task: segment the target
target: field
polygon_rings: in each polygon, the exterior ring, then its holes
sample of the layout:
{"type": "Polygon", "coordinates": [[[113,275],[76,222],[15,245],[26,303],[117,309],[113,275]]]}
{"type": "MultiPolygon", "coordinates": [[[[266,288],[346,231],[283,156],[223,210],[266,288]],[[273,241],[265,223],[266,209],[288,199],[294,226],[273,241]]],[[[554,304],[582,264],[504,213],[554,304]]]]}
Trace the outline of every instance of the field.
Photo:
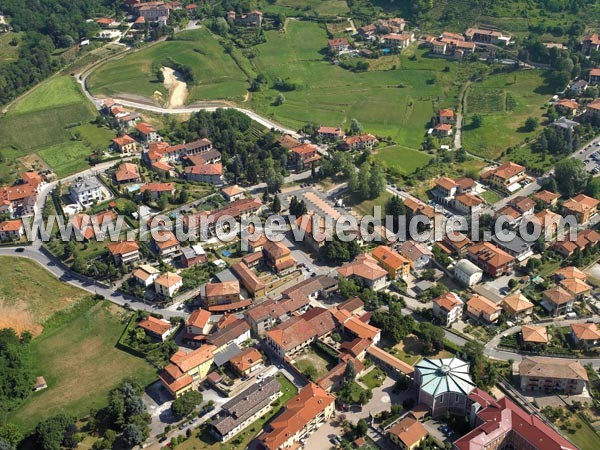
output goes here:
{"type": "Polygon", "coordinates": [[[108,129],[95,126],[88,123],[96,116],[96,111],[83,94],[72,77],[65,76],[53,78],[39,85],[12,106],[6,115],[0,118],[0,135],[3,139],[0,145],[0,152],[5,159],[0,165],[0,177],[4,183],[11,181],[26,167],[22,158],[36,153],[61,177],[87,167],[87,158],[95,147],[106,148],[114,134],[108,129]],[[76,134],[80,134],[80,141],[74,140],[76,134]]]}
{"type": "Polygon", "coordinates": [[[157,80],[153,67],[169,64],[169,57],[177,62],[191,67],[199,81],[193,86],[188,85],[189,95],[188,101],[224,99],[241,100],[247,90],[247,78],[207,29],[202,29],[180,33],[175,40],[162,42],[113,60],[102,66],[88,78],[88,86],[93,94],[116,96],[127,93],[140,95],[150,98],[158,91],[166,102],[166,91],[162,83],[157,80]]]}
{"type": "Polygon", "coordinates": [[[314,368],[315,372],[314,380],[316,380],[322,377],[332,368],[330,363],[325,359],[313,351],[308,351],[296,357],[295,358],[294,366],[301,372],[305,373],[306,369],[310,367],[314,368]]]}
{"type": "Polygon", "coordinates": [[[340,0],[279,0],[273,5],[268,5],[265,12],[278,13],[283,13],[292,16],[301,11],[305,13],[313,13],[319,16],[329,16],[348,15],[349,9],[346,1],[340,0]]]}
{"type": "Polygon", "coordinates": [[[137,379],[143,386],[155,379],[155,372],[145,360],[130,355],[117,349],[115,345],[124,327],[127,316],[125,310],[108,303],[95,303],[89,300],[82,303],[65,315],[57,326],[51,327],[31,343],[32,360],[35,366],[36,375],[43,375],[50,387],[33,395],[22,405],[9,415],[9,420],[25,431],[31,430],[40,420],[61,412],[80,417],[85,415],[93,408],[99,408],[106,405],[108,392],[126,378],[137,379]]]}
{"type": "Polygon", "coordinates": [[[487,77],[480,83],[474,83],[468,90],[465,103],[465,125],[463,129],[463,146],[471,152],[487,158],[496,158],[507,148],[519,145],[528,137],[534,137],[540,131],[526,132],[521,129],[528,117],[536,117],[542,122],[543,106],[554,93],[545,86],[544,71],[517,71],[519,72],[493,74],[487,77]],[[479,114],[483,116],[483,125],[474,129],[471,123],[474,114],[479,114]]]}
{"type": "Polygon", "coordinates": [[[9,327],[13,328],[18,332],[27,330],[36,336],[42,332],[44,322],[55,313],[69,307],[83,298],[85,293],[78,289],[60,281],[35,262],[22,258],[0,257],[0,264],[4,268],[0,273],[0,328],[9,327]]]}
{"type": "Polygon", "coordinates": [[[9,32],[11,33],[0,33],[0,64],[14,62],[18,57],[19,45],[14,46],[9,44],[13,39],[17,39],[19,42],[20,33],[9,32]]]}
{"type": "Polygon", "coordinates": [[[409,174],[421,167],[425,166],[431,158],[427,153],[398,145],[394,145],[377,150],[377,152],[373,157],[375,161],[384,165],[388,168],[395,168],[400,174],[409,174]]]}

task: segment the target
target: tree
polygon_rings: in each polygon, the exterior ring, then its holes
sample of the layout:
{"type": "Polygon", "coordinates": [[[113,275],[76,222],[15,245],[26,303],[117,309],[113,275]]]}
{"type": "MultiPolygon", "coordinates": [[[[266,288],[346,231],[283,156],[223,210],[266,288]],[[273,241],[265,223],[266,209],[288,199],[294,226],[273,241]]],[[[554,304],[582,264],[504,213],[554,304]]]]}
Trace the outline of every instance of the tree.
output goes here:
{"type": "Polygon", "coordinates": [[[444,339],[445,335],[443,329],[429,322],[423,322],[419,324],[419,335],[421,339],[423,346],[423,352],[426,354],[436,354],[444,348],[444,339]]]}
{"type": "MultiPolygon", "coordinates": [[[[0,366],[2,375],[0,378],[0,407],[4,410],[12,410],[30,395],[32,386],[35,380],[27,354],[27,345],[25,341],[20,339],[12,328],[5,328],[0,330],[0,366]]],[[[5,426],[0,429],[0,437],[5,438],[9,438],[15,428],[5,426]]]]}
{"type": "Polygon", "coordinates": [[[591,178],[586,188],[585,193],[589,196],[597,199],[600,200],[600,178],[595,177],[597,178],[591,178]]]}
{"type": "Polygon", "coordinates": [[[363,127],[361,123],[356,119],[352,119],[349,131],[350,136],[351,135],[357,135],[362,133],[363,131],[363,127]]]}
{"type": "Polygon", "coordinates": [[[201,393],[196,391],[192,390],[174,400],[171,406],[171,409],[175,417],[182,418],[190,414],[198,405],[202,403],[203,397],[201,393]]]}
{"type": "Polygon", "coordinates": [[[125,426],[123,433],[123,438],[127,445],[131,447],[138,445],[144,442],[146,438],[144,433],[142,429],[138,425],[134,423],[130,423],[125,426]]]}
{"type": "Polygon", "coordinates": [[[275,103],[274,101],[275,106],[279,106],[285,103],[286,99],[284,95],[281,93],[279,93],[276,98],[275,103]]]}
{"type": "Polygon", "coordinates": [[[273,200],[271,208],[273,212],[278,213],[281,211],[281,202],[279,198],[279,196],[275,195],[273,200]]]}
{"type": "Polygon", "coordinates": [[[471,124],[472,128],[479,128],[482,126],[483,122],[483,118],[481,115],[477,114],[473,115],[473,116],[471,120],[471,124]]]}
{"type": "Polygon", "coordinates": [[[317,371],[314,366],[310,365],[307,365],[302,372],[309,380],[315,380],[317,376],[317,371]]]}
{"type": "Polygon", "coordinates": [[[358,437],[361,437],[366,436],[368,429],[368,425],[365,419],[360,419],[357,423],[355,428],[355,432],[358,437]]]}
{"type": "Polygon", "coordinates": [[[356,369],[354,364],[352,360],[349,360],[346,365],[344,373],[344,378],[346,382],[354,381],[356,377],[356,369]]]}
{"type": "Polygon", "coordinates": [[[43,450],[60,450],[67,431],[75,422],[74,418],[59,413],[59,415],[53,416],[39,423],[36,427],[35,431],[37,445],[43,450]]]}
{"type": "Polygon", "coordinates": [[[530,132],[534,131],[538,126],[540,121],[536,118],[532,117],[528,117],[526,120],[524,128],[525,128],[525,131],[530,132]]]}
{"type": "Polygon", "coordinates": [[[581,160],[574,158],[568,158],[556,164],[555,173],[555,177],[559,192],[567,197],[571,197],[578,193],[582,192],[586,188],[589,177],[585,164],[581,160]]]}
{"type": "Polygon", "coordinates": [[[368,198],[374,199],[378,197],[384,191],[386,186],[386,182],[385,175],[381,169],[380,165],[375,164],[371,166],[369,182],[369,191],[370,197],[368,198]]]}
{"type": "Polygon", "coordinates": [[[9,450],[15,450],[19,444],[23,438],[23,435],[19,429],[15,425],[7,423],[0,427],[0,442],[3,441],[9,446],[9,450]]]}

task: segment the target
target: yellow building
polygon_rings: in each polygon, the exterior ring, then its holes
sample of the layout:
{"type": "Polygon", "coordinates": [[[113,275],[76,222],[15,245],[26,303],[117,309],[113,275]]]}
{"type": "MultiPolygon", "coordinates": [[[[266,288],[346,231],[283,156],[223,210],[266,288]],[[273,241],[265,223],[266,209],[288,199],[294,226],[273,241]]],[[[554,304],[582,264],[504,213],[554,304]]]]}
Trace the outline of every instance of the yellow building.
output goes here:
{"type": "Polygon", "coordinates": [[[411,266],[410,261],[390,248],[382,245],[374,249],[371,254],[383,269],[387,271],[391,280],[397,280],[401,278],[405,278],[409,275],[411,266]]]}
{"type": "Polygon", "coordinates": [[[187,353],[181,350],[177,352],[171,357],[170,362],[159,374],[160,380],[165,387],[175,398],[179,397],[193,388],[195,384],[205,379],[209,372],[214,362],[214,352],[217,348],[213,345],[203,345],[197,349],[187,353]]]}

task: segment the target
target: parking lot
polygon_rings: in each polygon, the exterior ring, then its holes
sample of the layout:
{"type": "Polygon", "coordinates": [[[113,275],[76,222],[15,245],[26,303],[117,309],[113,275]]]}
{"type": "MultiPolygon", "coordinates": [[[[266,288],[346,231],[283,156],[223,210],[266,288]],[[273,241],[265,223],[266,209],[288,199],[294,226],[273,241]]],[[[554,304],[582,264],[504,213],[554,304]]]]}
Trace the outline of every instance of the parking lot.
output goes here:
{"type": "Polygon", "coordinates": [[[591,174],[596,175],[600,175],[600,142],[596,142],[587,146],[579,152],[583,155],[586,168],[591,174]]]}

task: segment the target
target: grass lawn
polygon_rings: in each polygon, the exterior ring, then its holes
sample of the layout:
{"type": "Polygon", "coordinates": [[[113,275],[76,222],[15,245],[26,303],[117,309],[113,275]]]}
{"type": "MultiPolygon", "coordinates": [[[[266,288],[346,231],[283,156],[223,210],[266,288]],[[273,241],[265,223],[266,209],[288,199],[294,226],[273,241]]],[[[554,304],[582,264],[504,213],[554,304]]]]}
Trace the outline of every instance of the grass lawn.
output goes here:
{"type": "Polygon", "coordinates": [[[13,114],[22,114],[68,105],[81,103],[86,99],[73,77],[62,76],[54,78],[45,83],[40,84],[13,106],[9,111],[13,114]]]}
{"type": "Polygon", "coordinates": [[[526,137],[530,138],[539,134],[539,129],[529,133],[521,130],[528,117],[536,117],[542,122],[543,106],[555,92],[546,85],[544,77],[546,72],[537,70],[507,72],[488,75],[480,82],[472,84],[467,93],[465,105],[465,122],[462,135],[464,147],[474,153],[487,158],[497,158],[506,148],[516,146],[523,142],[526,137]],[[479,114],[483,116],[483,124],[478,128],[474,128],[470,125],[474,114],[479,114]]]}
{"type": "Polygon", "coordinates": [[[234,61],[206,28],[178,33],[175,40],[165,41],[125,55],[111,61],[97,69],[88,79],[89,88],[92,93],[114,96],[125,93],[136,94],[151,98],[157,90],[165,101],[167,92],[161,82],[156,77],[155,68],[169,64],[169,57],[177,62],[191,67],[198,80],[196,84],[188,87],[189,91],[188,101],[224,99],[242,100],[247,88],[247,77],[238,67],[234,61]]]}
{"type": "Polygon", "coordinates": [[[125,310],[107,302],[97,303],[90,300],[81,303],[57,322],[56,326],[50,327],[31,343],[31,353],[35,368],[36,375],[43,375],[50,387],[33,395],[17,409],[9,414],[9,420],[25,431],[29,431],[40,421],[50,416],[61,412],[80,417],[85,415],[93,408],[100,408],[107,404],[109,391],[126,378],[132,378],[145,385],[151,382],[156,376],[155,371],[146,361],[117,349],[115,345],[126,323],[127,315],[125,310]]]}
{"type": "Polygon", "coordinates": [[[388,168],[394,168],[403,175],[409,174],[421,167],[425,166],[431,160],[432,156],[424,152],[410,148],[397,145],[387,147],[383,148],[376,153],[373,157],[376,162],[381,164],[388,168]]]}
{"type": "Polygon", "coordinates": [[[90,148],[80,141],[68,141],[64,143],[47,147],[36,152],[56,173],[58,177],[63,177],[69,174],[84,170],[90,166],[87,159],[91,152],[90,148]]]}
{"type": "Polygon", "coordinates": [[[381,206],[381,214],[385,216],[385,204],[393,195],[387,191],[384,191],[378,198],[367,200],[360,200],[356,194],[347,192],[343,196],[345,205],[352,207],[357,214],[362,217],[363,216],[373,214],[374,208],[375,205],[381,206]]]}
{"type": "Polygon", "coordinates": [[[359,380],[372,390],[382,385],[386,377],[386,373],[380,368],[376,367],[376,368],[372,370],[359,380]]]}
{"type": "Polygon", "coordinates": [[[85,292],[60,281],[53,276],[37,263],[24,258],[0,257],[0,265],[4,268],[0,273],[0,328],[9,327],[14,328],[18,332],[28,330],[37,335],[42,332],[44,322],[55,313],[71,306],[85,297],[85,292]]]}
{"type": "Polygon", "coordinates": [[[213,436],[207,432],[200,432],[176,447],[179,450],[194,450],[198,449],[209,450],[243,450],[247,449],[254,438],[259,434],[266,423],[281,410],[281,408],[297,393],[297,389],[288,379],[278,373],[277,379],[281,385],[283,394],[275,403],[273,409],[264,416],[253,423],[231,440],[224,444],[215,440],[213,436]]]}
{"type": "Polygon", "coordinates": [[[497,192],[493,190],[489,189],[488,189],[483,192],[483,193],[479,194],[484,200],[491,204],[493,204],[498,201],[501,200],[502,196],[497,192]]]}
{"type": "Polygon", "coordinates": [[[18,45],[14,46],[10,45],[10,43],[13,39],[17,39],[17,41],[21,41],[20,40],[21,33],[8,32],[10,33],[0,33],[0,64],[13,62],[18,59],[19,47],[18,45]]]}
{"type": "Polygon", "coordinates": [[[285,14],[292,15],[301,11],[303,13],[312,12],[316,15],[321,16],[330,16],[347,15],[349,11],[347,3],[342,0],[278,0],[274,5],[268,4],[266,8],[265,12],[278,13],[282,12],[285,14]]]}

